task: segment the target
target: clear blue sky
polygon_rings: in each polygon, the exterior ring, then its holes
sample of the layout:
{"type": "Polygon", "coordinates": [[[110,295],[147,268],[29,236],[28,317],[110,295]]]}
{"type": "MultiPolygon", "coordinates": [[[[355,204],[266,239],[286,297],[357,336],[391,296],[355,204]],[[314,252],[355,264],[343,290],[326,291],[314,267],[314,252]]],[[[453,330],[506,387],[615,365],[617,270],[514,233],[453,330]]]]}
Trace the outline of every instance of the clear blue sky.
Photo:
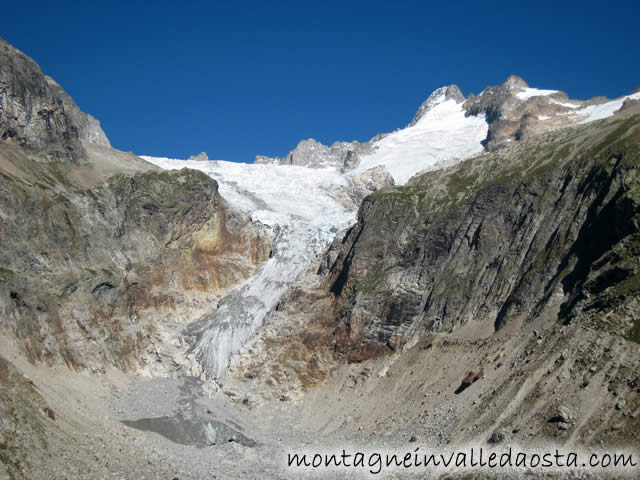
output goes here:
{"type": "Polygon", "coordinates": [[[520,75],[533,87],[562,89],[575,99],[600,95],[614,97],[629,93],[640,84],[640,2],[442,2],[331,2],[259,2],[73,2],[61,1],[12,1],[2,7],[0,36],[33,58],[71,94],[81,108],[99,118],[114,147],[135,153],[182,158],[205,150],[214,159],[252,161],[255,155],[284,155],[302,139],[312,137],[327,144],[339,140],[362,140],[406,125],[427,95],[437,87],[456,82],[465,95],[502,82],[512,73],[520,75]]]}

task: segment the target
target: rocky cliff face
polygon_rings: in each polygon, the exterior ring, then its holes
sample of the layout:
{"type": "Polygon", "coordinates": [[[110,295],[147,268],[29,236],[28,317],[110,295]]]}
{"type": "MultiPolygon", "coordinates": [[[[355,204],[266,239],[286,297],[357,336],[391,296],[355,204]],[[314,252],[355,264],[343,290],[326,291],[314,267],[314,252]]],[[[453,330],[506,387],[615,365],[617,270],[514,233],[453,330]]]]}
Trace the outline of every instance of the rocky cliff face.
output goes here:
{"type": "MultiPolygon", "coordinates": [[[[482,159],[469,160],[452,169],[420,177],[407,186],[379,192],[366,199],[361,209],[359,222],[349,234],[332,269],[331,290],[339,300],[340,318],[350,332],[348,343],[359,349],[373,343],[379,350],[400,348],[417,331],[450,331],[481,318],[491,318],[497,330],[514,321],[529,322],[542,315],[565,322],[594,309],[605,316],[621,299],[614,294],[622,284],[633,284],[637,271],[633,247],[637,234],[636,166],[640,144],[637,118],[547,137],[535,145],[528,143],[482,159]],[[607,290],[605,302],[593,299],[607,290]]],[[[629,336],[635,326],[632,316],[618,315],[617,331],[629,336]]]]}
{"type": "Polygon", "coordinates": [[[201,311],[213,308],[221,291],[245,279],[257,264],[269,256],[271,237],[249,221],[247,217],[229,210],[218,193],[216,181],[203,174],[185,169],[179,172],[158,172],[151,170],[132,175],[115,174],[99,187],[85,189],[67,180],[72,175],[62,164],[33,162],[16,148],[5,145],[0,147],[0,160],[13,171],[3,168],[0,180],[0,198],[4,219],[1,223],[4,248],[0,258],[2,282],[0,301],[3,327],[22,342],[31,359],[54,363],[65,361],[70,367],[100,369],[109,364],[130,368],[143,366],[150,351],[154,357],[160,354],[151,345],[160,341],[163,327],[175,326],[201,311]]]}
{"type": "Polygon", "coordinates": [[[79,109],[73,100],[68,94],[55,80],[46,75],[46,80],[54,92],[55,96],[62,102],[63,109],[70,119],[72,124],[77,128],[78,136],[81,140],[100,145],[110,147],[111,145],[100,125],[100,121],[88,114],[86,114],[79,109]]]}
{"type": "Polygon", "coordinates": [[[313,168],[324,167],[336,167],[342,171],[346,171],[350,170],[358,164],[359,156],[366,154],[370,151],[370,146],[368,142],[364,143],[355,142],[336,142],[328,147],[313,139],[307,139],[300,142],[287,156],[273,158],[257,155],[254,163],[259,164],[271,164],[305,166],[313,168]]]}
{"type": "Polygon", "coordinates": [[[107,139],[91,118],[84,115],[58,85],[45,77],[33,61],[4,42],[0,43],[0,233],[3,247],[0,256],[0,326],[4,335],[17,340],[31,360],[65,364],[74,369],[102,370],[111,364],[126,369],[170,371],[181,359],[164,357],[162,352],[181,347],[185,339],[175,332],[181,322],[215,308],[216,301],[225,289],[242,281],[270,254],[273,233],[228,206],[218,192],[217,182],[205,174],[186,169],[176,172],[164,172],[132,155],[109,149],[107,139]]]}
{"type": "Polygon", "coordinates": [[[32,151],[41,151],[49,158],[72,161],[78,163],[86,160],[86,153],[79,141],[83,140],[108,146],[109,143],[97,120],[81,112],[73,101],[55,81],[45,75],[34,61],[7,43],[0,39],[0,138],[5,142],[11,142],[32,151]]]}

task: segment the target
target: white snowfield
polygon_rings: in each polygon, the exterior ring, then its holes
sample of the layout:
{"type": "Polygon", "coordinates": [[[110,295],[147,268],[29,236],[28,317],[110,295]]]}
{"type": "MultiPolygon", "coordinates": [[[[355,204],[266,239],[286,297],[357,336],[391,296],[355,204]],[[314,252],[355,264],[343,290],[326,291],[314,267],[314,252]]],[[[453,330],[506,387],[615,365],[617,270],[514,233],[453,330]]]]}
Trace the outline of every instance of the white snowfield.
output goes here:
{"type": "Polygon", "coordinates": [[[558,101],[558,100],[551,98],[550,101],[555,104],[569,108],[575,109],[580,108],[580,105],[578,105],[571,103],[558,101]]]}
{"type": "Polygon", "coordinates": [[[359,166],[348,174],[356,175],[382,164],[395,180],[396,184],[404,184],[417,173],[429,169],[433,169],[455,159],[461,160],[484,150],[480,142],[487,137],[488,125],[484,116],[465,116],[462,104],[452,99],[446,100],[444,94],[434,101],[433,105],[421,119],[413,126],[391,133],[376,143],[375,152],[361,158],[359,166]]]}
{"type": "Polygon", "coordinates": [[[313,224],[333,223],[337,217],[344,216],[346,210],[327,193],[331,186],[348,186],[348,180],[334,168],[322,168],[312,169],[300,166],[264,164],[250,164],[216,160],[204,162],[142,156],[146,160],[165,169],[189,168],[202,171],[218,181],[220,194],[234,207],[249,213],[253,219],[271,226],[281,225],[289,219],[294,217],[313,224]]]}
{"type": "Polygon", "coordinates": [[[588,116],[579,123],[583,124],[598,120],[612,116],[615,112],[621,108],[625,100],[629,99],[636,100],[640,99],[640,92],[630,95],[624,96],[619,98],[602,104],[589,106],[573,112],[576,115],[586,115],[588,116]]]}
{"type": "MultiPolygon", "coordinates": [[[[194,349],[203,367],[210,377],[222,380],[231,360],[262,324],[265,317],[293,281],[331,241],[337,232],[356,221],[355,212],[348,211],[331,196],[330,189],[336,186],[348,186],[351,177],[381,164],[391,174],[397,184],[404,184],[418,172],[435,169],[457,160],[462,160],[483,151],[481,141],[486,138],[488,126],[483,116],[465,116],[461,105],[443,95],[435,99],[421,119],[414,125],[387,135],[376,143],[373,153],[362,157],[357,168],[345,175],[333,168],[310,168],[299,166],[267,164],[247,164],[224,161],[190,161],[142,156],[148,161],[165,169],[191,168],[203,171],[218,181],[220,193],[231,206],[249,213],[252,219],[270,226],[277,234],[273,256],[263,264],[249,280],[237,287],[220,302],[217,310],[206,318],[206,325],[194,349]]],[[[567,114],[586,123],[613,115],[627,98],[639,99],[638,93],[602,104],[587,107],[550,100],[573,109],[567,114]]],[[[527,88],[516,95],[522,100],[541,95],[545,96],[557,91],[527,88]]]]}
{"type": "MultiPolygon", "coordinates": [[[[609,117],[619,110],[626,99],[640,99],[640,93],[630,94],[601,104],[583,107],[569,102],[564,102],[551,98],[550,101],[555,104],[574,109],[569,115],[574,118],[585,117],[578,123],[584,124],[609,117]]],[[[556,90],[544,90],[533,88],[526,88],[515,94],[519,99],[524,100],[537,96],[545,96],[559,92],[556,90]]],[[[547,119],[551,117],[538,117],[542,120],[547,119]]]]}
{"type": "Polygon", "coordinates": [[[527,87],[521,91],[515,94],[520,100],[526,100],[533,97],[538,96],[545,96],[559,92],[556,90],[545,90],[527,87]]]}
{"type": "MultiPolygon", "coordinates": [[[[564,102],[551,98],[550,101],[555,104],[573,109],[568,115],[574,118],[584,117],[578,124],[584,124],[609,117],[619,110],[626,99],[640,99],[640,93],[630,94],[598,105],[583,106],[568,102],[564,102]]],[[[544,90],[533,88],[526,88],[522,91],[515,94],[519,99],[524,100],[537,96],[546,96],[557,92],[557,90],[544,90]]],[[[538,119],[543,120],[551,118],[542,116],[538,119]]]]}

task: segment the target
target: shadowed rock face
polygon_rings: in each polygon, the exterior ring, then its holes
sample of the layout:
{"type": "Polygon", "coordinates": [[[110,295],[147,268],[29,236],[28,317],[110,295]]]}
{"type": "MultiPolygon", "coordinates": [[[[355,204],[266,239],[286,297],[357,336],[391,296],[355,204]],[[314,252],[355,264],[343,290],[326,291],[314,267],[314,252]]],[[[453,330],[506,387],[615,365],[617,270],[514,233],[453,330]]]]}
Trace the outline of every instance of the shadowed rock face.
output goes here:
{"type": "Polygon", "coordinates": [[[640,187],[637,169],[640,149],[640,117],[632,116],[559,131],[462,162],[456,166],[417,177],[408,185],[381,190],[364,199],[357,224],[332,243],[317,275],[311,274],[287,293],[266,324],[264,346],[241,364],[235,374],[253,376],[275,364],[271,382],[307,387],[324,381],[336,363],[359,362],[403,349],[430,332],[451,333],[466,325],[477,329],[477,335],[488,336],[508,326],[515,331],[532,322],[552,323],[577,323],[586,328],[602,329],[633,341],[639,340],[637,291],[640,287],[637,257],[640,252],[640,187]]]}
{"type": "Polygon", "coordinates": [[[50,77],[46,75],[46,79],[56,96],[61,100],[65,112],[70,118],[71,122],[77,129],[79,138],[84,141],[109,147],[111,146],[109,141],[101,127],[99,120],[81,111],[65,90],[50,77]]]}
{"type": "Polygon", "coordinates": [[[49,159],[68,160],[78,163],[86,161],[86,153],[79,141],[84,140],[109,146],[108,141],[97,120],[81,112],[73,101],[55,81],[45,76],[37,64],[30,58],[0,39],[0,139],[33,151],[42,151],[49,159]]]}

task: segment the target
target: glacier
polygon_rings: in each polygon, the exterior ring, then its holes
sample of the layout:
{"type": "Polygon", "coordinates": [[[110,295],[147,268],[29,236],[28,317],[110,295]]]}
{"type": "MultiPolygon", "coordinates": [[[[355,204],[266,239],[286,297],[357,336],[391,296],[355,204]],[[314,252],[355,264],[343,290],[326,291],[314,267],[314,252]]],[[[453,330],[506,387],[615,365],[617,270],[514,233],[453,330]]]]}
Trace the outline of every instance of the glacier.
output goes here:
{"type": "MultiPolygon", "coordinates": [[[[207,161],[185,160],[146,156],[142,158],[164,169],[190,168],[202,171],[218,181],[220,194],[232,207],[248,213],[253,221],[258,221],[273,229],[276,237],[272,256],[258,268],[253,276],[232,290],[220,302],[217,309],[197,322],[201,330],[193,350],[207,375],[217,382],[222,381],[232,359],[247,343],[286,290],[332,240],[337,232],[356,222],[356,213],[340,203],[335,194],[335,187],[348,188],[352,178],[372,168],[383,166],[398,184],[404,184],[417,173],[442,167],[483,152],[482,142],[487,136],[488,126],[485,116],[466,116],[462,103],[446,96],[444,88],[436,91],[428,100],[424,115],[409,126],[384,136],[372,143],[371,152],[362,156],[357,167],[347,172],[342,172],[335,167],[310,168],[305,166],[269,164],[249,164],[217,160],[207,161]]],[[[583,106],[566,103],[573,109],[569,114],[586,123],[613,115],[626,99],[640,99],[640,92],[597,105],[583,106]]],[[[536,96],[546,96],[558,91],[527,88],[516,94],[521,101],[536,96]]],[[[566,104],[551,98],[552,103],[566,104]]]]}
{"type": "Polygon", "coordinates": [[[352,177],[382,164],[398,184],[404,184],[415,174],[426,169],[438,167],[447,161],[463,159],[482,150],[481,141],[486,137],[488,126],[483,117],[465,117],[461,103],[446,99],[444,95],[434,99],[425,115],[414,125],[387,135],[376,143],[373,153],[362,157],[359,166],[350,172],[342,173],[334,167],[310,168],[303,166],[264,164],[248,164],[217,160],[205,162],[145,156],[140,157],[164,169],[190,168],[202,171],[218,181],[220,194],[233,207],[248,213],[253,221],[258,221],[272,228],[277,235],[272,257],[259,267],[252,277],[234,289],[220,301],[217,310],[197,323],[204,324],[193,350],[206,373],[217,382],[222,381],[231,360],[262,324],[265,317],[293,281],[332,240],[336,233],[356,222],[356,212],[349,210],[335,199],[331,192],[334,187],[348,187],[352,177]]]}
{"type": "Polygon", "coordinates": [[[201,320],[204,325],[193,350],[206,373],[218,383],[222,380],[231,359],[261,325],[266,315],[293,281],[329,243],[338,231],[354,223],[356,219],[355,212],[348,210],[332,197],[331,190],[337,186],[348,186],[348,180],[334,168],[312,169],[296,166],[246,164],[223,161],[190,161],[142,156],[146,160],[164,169],[190,168],[202,171],[218,181],[220,194],[233,207],[249,213],[252,220],[260,222],[272,228],[276,234],[275,245],[271,257],[261,265],[250,279],[235,288],[221,300],[216,311],[201,320]]]}

